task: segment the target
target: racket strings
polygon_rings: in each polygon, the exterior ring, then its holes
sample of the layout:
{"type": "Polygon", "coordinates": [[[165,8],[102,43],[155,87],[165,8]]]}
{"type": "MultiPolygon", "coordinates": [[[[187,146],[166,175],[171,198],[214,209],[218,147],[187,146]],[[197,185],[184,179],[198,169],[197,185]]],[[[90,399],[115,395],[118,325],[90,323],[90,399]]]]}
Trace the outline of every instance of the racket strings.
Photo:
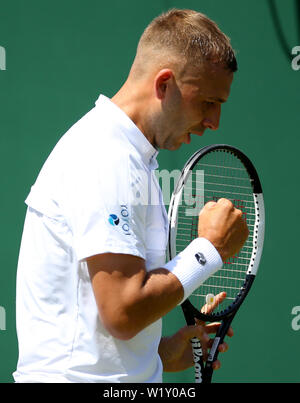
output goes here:
{"type": "Polygon", "coordinates": [[[209,201],[217,201],[223,197],[228,199],[233,203],[235,207],[241,210],[249,228],[249,236],[242,249],[237,255],[230,258],[224,263],[222,268],[202,284],[194,293],[190,298],[194,306],[199,308],[205,305],[207,296],[213,295],[215,296],[219,293],[225,291],[227,295],[226,299],[220,306],[215,308],[214,312],[216,313],[223,310],[235,300],[241,289],[244,283],[253,249],[253,238],[255,219],[255,207],[253,197],[253,191],[247,171],[241,162],[234,154],[221,150],[216,150],[205,155],[194,167],[185,185],[181,204],[178,210],[176,249],[177,254],[184,249],[190,242],[198,236],[198,217],[199,213],[205,204],[209,201]]]}

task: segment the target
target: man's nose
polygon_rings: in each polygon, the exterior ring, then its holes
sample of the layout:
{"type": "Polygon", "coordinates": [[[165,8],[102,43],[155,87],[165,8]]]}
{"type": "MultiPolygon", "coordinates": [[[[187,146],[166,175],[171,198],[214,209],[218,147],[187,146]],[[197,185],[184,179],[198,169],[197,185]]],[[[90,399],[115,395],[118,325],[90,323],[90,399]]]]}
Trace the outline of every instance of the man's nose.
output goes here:
{"type": "Polygon", "coordinates": [[[211,114],[203,119],[202,124],[205,128],[208,128],[212,130],[216,130],[219,128],[221,112],[221,105],[216,105],[215,109],[211,113],[211,114]]]}

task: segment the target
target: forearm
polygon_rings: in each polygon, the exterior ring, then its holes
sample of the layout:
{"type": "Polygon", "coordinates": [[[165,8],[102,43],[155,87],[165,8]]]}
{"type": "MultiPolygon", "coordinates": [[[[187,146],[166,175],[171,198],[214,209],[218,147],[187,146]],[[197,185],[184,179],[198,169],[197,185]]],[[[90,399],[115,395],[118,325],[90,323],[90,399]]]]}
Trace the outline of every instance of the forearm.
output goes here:
{"type": "Polygon", "coordinates": [[[134,323],[134,327],[137,333],[165,315],[175,307],[182,301],[184,293],[183,287],[177,277],[165,268],[158,268],[145,274],[143,281],[128,285],[128,291],[124,290],[124,302],[127,301],[127,304],[128,322],[134,323]]]}
{"type": "Polygon", "coordinates": [[[113,336],[123,339],[128,339],[133,337],[139,332],[166,314],[175,307],[207,278],[223,264],[218,253],[208,241],[199,239],[194,241],[172,261],[167,263],[165,268],[158,268],[149,272],[146,271],[144,260],[130,255],[104,255],[99,259],[103,268],[97,264],[94,268],[89,260],[89,267],[92,271],[91,276],[100,316],[107,329],[113,336]],[[195,255],[200,249],[205,255],[205,263],[199,263],[195,255]]]}
{"type": "Polygon", "coordinates": [[[153,321],[163,316],[181,302],[185,298],[189,296],[193,291],[217,270],[222,266],[222,261],[219,254],[211,243],[205,239],[198,238],[191,243],[188,247],[162,268],[154,270],[146,274],[142,282],[137,284],[139,296],[138,306],[132,307],[138,311],[133,311],[132,318],[140,318],[141,322],[141,326],[149,320],[149,325],[153,321]],[[196,256],[201,252],[202,260],[200,263],[196,256]]]}
{"type": "Polygon", "coordinates": [[[95,257],[88,259],[88,265],[100,318],[107,330],[115,337],[122,339],[129,339],[174,308],[183,299],[183,289],[181,284],[177,277],[164,268],[160,268],[147,272],[143,260],[139,258],[128,255],[115,255],[107,254],[100,257],[95,257]]]}

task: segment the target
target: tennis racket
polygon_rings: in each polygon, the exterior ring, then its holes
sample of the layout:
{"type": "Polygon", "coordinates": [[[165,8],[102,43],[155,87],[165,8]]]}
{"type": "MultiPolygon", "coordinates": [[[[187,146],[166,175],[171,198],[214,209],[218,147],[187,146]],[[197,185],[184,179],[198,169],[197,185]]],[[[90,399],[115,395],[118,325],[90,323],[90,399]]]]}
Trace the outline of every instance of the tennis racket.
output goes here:
{"type": "Polygon", "coordinates": [[[258,269],[263,247],[265,214],[262,190],[259,178],[254,166],[247,156],[238,149],[228,145],[217,144],[205,147],[196,152],[186,163],[175,187],[170,201],[169,214],[169,240],[168,247],[169,259],[173,258],[184,249],[194,239],[198,237],[198,216],[205,203],[223,198],[229,199],[235,207],[241,210],[249,230],[249,236],[240,252],[223,263],[222,268],[209,278],[187,299],[181,305],[187,325],[195,325],[195,318],[205,322],[221,321],[205,364],[202,357],[201,345],[197,337],[191,340],[193,351],[196,383],[211,383],[213,372],[213,362],[217,360],[218,354],[218,347],[223,341],[233,319],[248,293],[256,276],[258,269]],[[226,292],[226,298],[221,304],[216,305],[216,296],[221,292],[226,292]],[[215,306],[212,311],[208,306],[215,306]]]}

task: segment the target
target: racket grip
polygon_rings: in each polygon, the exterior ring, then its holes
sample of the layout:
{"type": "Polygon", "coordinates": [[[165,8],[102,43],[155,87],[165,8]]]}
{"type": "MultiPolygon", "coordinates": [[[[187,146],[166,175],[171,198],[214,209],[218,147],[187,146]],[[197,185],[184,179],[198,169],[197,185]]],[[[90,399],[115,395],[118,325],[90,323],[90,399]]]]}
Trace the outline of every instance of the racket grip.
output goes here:
{"type": "Polygon", "coordinates": [[[207,384],[211,383],[213,374],[213,370],[214,371],[212,366],[212,362],[207,362],[206,365],[205,371],[203,375],[203,379],[202,382],[203,384],[207,384]]]}
{"type": "Polygon", "coordinates": [[[202,350],[201,344],[198,338],[195,337],[191,339],[191,340],[193,355],[194,364],[195,378],[195,383],[202,383],[204,371],[203,355],[202,350]]]}
{"type": "Polygon", "coordinates": [[[218,348],[221,343],[223,343],[225,337],[232,321],[234,316],[234,314],[229,318],[228,318],[226,323],[224,323],[224,325],[220,327],[217,333],[212,346],[206,363],[205,370],[202,383],[211,383],[212,378],[213,374],[213,363],[217,360],[219,352],[218,348]]]}

